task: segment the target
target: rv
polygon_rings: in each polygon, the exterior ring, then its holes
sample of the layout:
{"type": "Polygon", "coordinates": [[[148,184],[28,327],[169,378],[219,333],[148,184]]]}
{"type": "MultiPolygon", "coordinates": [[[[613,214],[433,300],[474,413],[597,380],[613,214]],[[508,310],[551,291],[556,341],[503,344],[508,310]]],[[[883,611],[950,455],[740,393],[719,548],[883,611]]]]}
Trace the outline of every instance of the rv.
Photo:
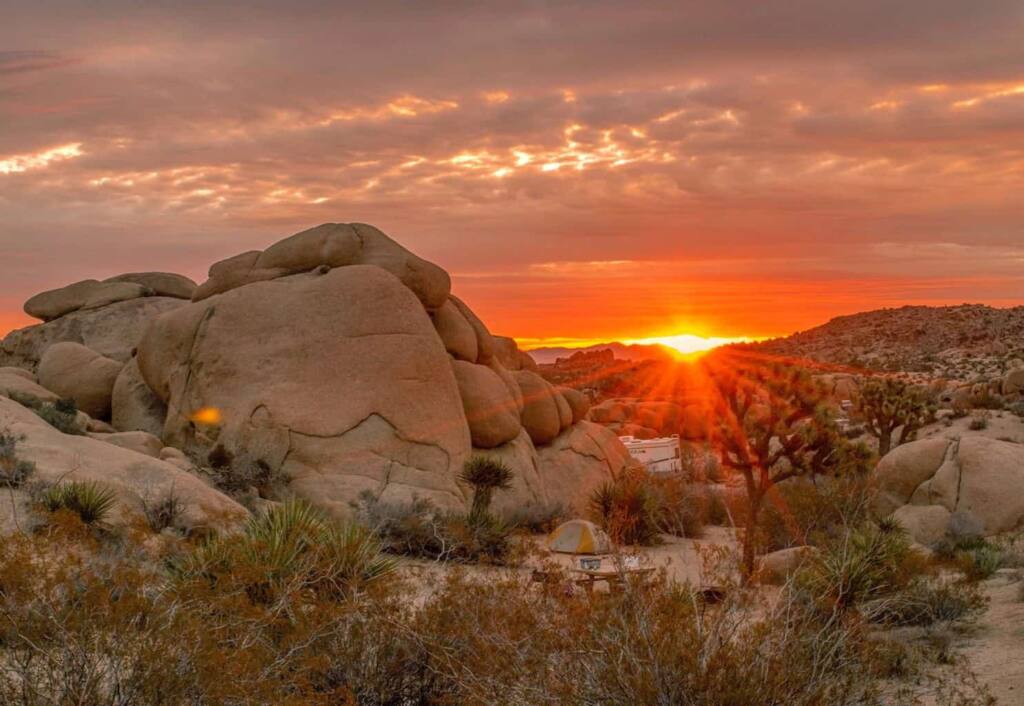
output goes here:
{"type": "Polygon", "coordinates": [[[638,439],[633,436],[619,436],[620,440],[624,445],[632,457],[644,465],[649,472],[656,474],[664,474],[682,471],[679,436],[675,434],[671,436],[651,439],[638,439]]]}

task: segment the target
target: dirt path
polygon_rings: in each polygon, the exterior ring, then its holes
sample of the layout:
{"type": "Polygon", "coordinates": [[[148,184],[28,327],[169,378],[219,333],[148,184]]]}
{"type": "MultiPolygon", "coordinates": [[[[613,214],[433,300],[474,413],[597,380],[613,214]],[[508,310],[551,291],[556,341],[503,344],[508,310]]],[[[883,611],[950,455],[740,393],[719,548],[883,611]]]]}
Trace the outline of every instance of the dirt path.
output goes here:
{"type": "Polygon", "coordinates": [[[985,592],[990,597],[990,604],[978,623],[978,629],[967,637],[961,646],[979,680],[987,685],[1001,706],[1024,706],[1024,601],[1021,594],[1022,584],[1009,570],[1004,570],[984,583],[985,592]]]}

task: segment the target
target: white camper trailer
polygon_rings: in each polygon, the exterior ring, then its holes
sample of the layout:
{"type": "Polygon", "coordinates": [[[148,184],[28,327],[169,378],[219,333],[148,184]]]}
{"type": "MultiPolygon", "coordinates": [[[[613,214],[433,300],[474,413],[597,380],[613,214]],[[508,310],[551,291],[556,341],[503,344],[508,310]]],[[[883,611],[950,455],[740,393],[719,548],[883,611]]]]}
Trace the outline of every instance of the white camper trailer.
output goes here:
{"type": "Polygon", "coordinates": [[[650,439],[638,439],[633,436],[619,436],[620,440],[627,449],[631,456],[645,466],[649,472],[657,474],[678,472],[682,470],[679,435],[671,435],[673,436],[650,439]]]}

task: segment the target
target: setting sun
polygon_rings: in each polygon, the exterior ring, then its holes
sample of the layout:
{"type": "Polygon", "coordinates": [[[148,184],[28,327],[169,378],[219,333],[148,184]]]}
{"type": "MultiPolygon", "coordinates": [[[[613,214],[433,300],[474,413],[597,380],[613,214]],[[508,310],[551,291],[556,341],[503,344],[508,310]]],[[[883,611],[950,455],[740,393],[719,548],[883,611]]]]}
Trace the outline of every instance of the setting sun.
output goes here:
{"type": "Polygon", "coordinates": [[[671,349],[683,355],[687,355],[706,352],[717,347],[734,343],[749,342],[756,339],[744,338],[704,337],[691,334],[679,334],[668,336],[625,340],[623,343],[643,345],[661,345],[671,349]]]}

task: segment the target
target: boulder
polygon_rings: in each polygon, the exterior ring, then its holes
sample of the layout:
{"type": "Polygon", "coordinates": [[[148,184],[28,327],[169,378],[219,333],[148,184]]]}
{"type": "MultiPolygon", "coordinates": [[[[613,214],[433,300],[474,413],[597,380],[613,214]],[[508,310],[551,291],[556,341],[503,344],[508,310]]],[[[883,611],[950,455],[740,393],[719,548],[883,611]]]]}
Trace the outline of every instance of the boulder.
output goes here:
{"type": "Polygon", "coordinates": [[[891,514],[904,504],[908,503],[917,487],[934,475],[945,458],[951,442],[943,437],[916,441],[898,446],[881,459],[874,472],[878,490],[875,500],[875,512],[882,516],[891,514]]]}
{"type": "Polygon", "coordinates": [[[144,499],[153,499],[173,492],[183,506],[181,528],[191,530],[226,529],[235,525],[248,514],[241,506],[193,476],[166,462],[86,436],[75,436],[63,434],[46,424],[31,411],[5,398],[0,398],[0,426],[19,438],[16,452],[20,458],[36,465],[31,480],[53,483],[65,481],[93,481],[102,483],[116,491],[117,504],[107,521],[114,526],[125,526],[141,520],[144,499]]]}
{"type": "Polygon", "coordinates": [[[946,508],[939,505],[928,505],[924,506],[910,505],[904,505],[896,510],[892,517],[901,525],[915,542],[927,547],[932,547],[945,537],[950,526],[951,512],[946,508]]]}
{"type": "Polygon", "coordinates": [[[1008,371],[1003,378],[1001,385],[1001,390],[1002,394],[1007,396],[1018,395],[1024,395],[1024,368],[1015,368],[1008,371]]]}
{"type": "Polygon", "coordinates": [[[517,343],[513,338],[502,336],[492,336],[494,348],[494,355],[503,366],[511,371],[528,370],[534,371],[538,368],[531,357],[519,350],[517,343]]]}
{"type": "Polygon", "coordinates": [[[560,424],[560,430],[564,430],[573,424],[573,414],[572,409],[566,399],[553,385],[551,391],[558,409],[560,424]]]}
{"type": "Polygon", "coordinates": [[[154,458],[161,458],[160,453],[164,447],[160,440],[151,434],[141,431],[129,431],[125,432],[102,433],[87,432],[87,436],[126,449],[154,458]]]}
{"type": "Polygon", "coordinates": [[[458,386],[470,432],[473,447],[489,449],[517,439],[522,429],[519,412],[516,402],[502,378],[489,367],[460,360],[452,360],[452,367],[458,386]]]}
{"type": "Polygon", "coordinates": [[[151,291],[152,295],[190,300],[197,286],[195,282],[189,278],[178,274],[162,272],[146,272],[142,273],[128,273],[105,279],[104,283],[124,282],[137,284],[151,291]]]}
{"type": "Polygon", "coordinates": [[[815,547],[807,546],[798,546],[780,550],[763,555],[757,558],[755,572],[762,582],[772,584],[782,584],[802,566],[807,562],[811,560],[819,553],[815,547]]]}
{"type": "Polygon", "coordinates": [[[424,307],[431,311],[440,308],[447,300],[450,293],[450,278],[444,270],[416,256],[374,227],[366,224],[326,223],[281,240],[261,252],[251,251],[217,263],[210,268],[208,280],[196,289],[192,300],[199,301],[244,285],[324,268],[337,268],[355,265],[372,265],[390,272],[418,297],[424,307]]]}
{"type": "Polygon", "coordinates": [[[148,322],[163,313],[187,304],[180,299],[154,296],[117,302],[97,309],[85,309],[72,312],[51,321],[10,332],[0,343],[0,363],[22,367],[34,370],[45,350],[55,343],[64,342],[80,343],[109,358],[122,362],[128,362],[148,322]]]}
{"type": "Polygon", "coordinates": [[[41,402],[55,402],[59,399],[58,395],[37,384],[35,375],[28,371],[21,368],[9,367],[0,367],[0,395],[21,399],[31,399],[41,402]]]}
{"type": "Polygon", "coordinates": [[[173,447],[163,447],[160,451],[159,458],[183,470],[188,471],[193,470],[194,466],[185,454],[181,451],[173,447]]]}
{"type": "Polygon", "coordinates": [[[84,280],[60,288],[39,293],[26,301],[24,305],[24,311],[31,316],[47,321],[53,320],[76,310],[98,308],[115,302],[153,295],[152,291],[146,287],[132,282],[101,282],[94,280],[84,280]]]}
{"type": "Polygon", "coordinates": [[[1024,525],[1024,495],[1016,490],[1024,485],[1024,446],[982,436],[966,436],[960,439],[924,439],[899,446],[880,461],[875,473],[880,492],[876,501],[876,511],[885,514],[896,511],[900,505],[941,506],[951,513],[969,513],[979,522],[986,536],[1014,530],[1024,525]]]}
{"type": "Polygon", "coordinates": [[[463,314],[450,298],[438,309],[432,315],[434,326],[446,349],[456,359],[476,364],[478,357],[478,350],[477,333],[463,314]]]}
{"type": "Polygon", "coordinates": [[[584,394],[573,388],[561,386],[556,389],[568,404],[571,410],[572,414],[573,423],[577,423],[586,419],[590,408],[590,402],[584,394]]]}
{"type": "Polygon", "coordinates": [[[103,419],[110,417],[112,391],[117,377],[123,367],[122,363],[105,357],[81,344],[64,342],[53,345],[47,349],[40,360],[39,369],[40,384],[63,398],[72,398],[79,409],[90,416],[103,419]]]}
{"type": "Polygon", "coordinates": [[[562,419],[554,388],[536,373],[520,370],[513,374],[522,392],[524,403],[522,415],[522,424],[536,446],[549,443],[562,431],[562,419]]]}
{"type": "MultiPolygon", "coordinates": [[[[395,275],[376,266],[355,265],[246,284],[182,307],[155,320],[139,344],[138,365],[146,383],[169,407],[163,434],[164,443],[201,455],[218,444],[236,456],[247,455],[289,482],[291,491],[339,516],[350,513],[350,504],[365,490],[387,501],[408,501],[418,495],[445,509],[464,509],[467,498],[455,480],[470,452],[470,432],[450,360],[420,299],[395,275]]],[[[282,251],[271,263],[298,267],[282,251]]]]}
{"type": "Polygon", "coordinates": [[[490,458],[501,462],[513,471],[511,487],[493,494],[492,510],[500,515],[512,515],[523,512],[528,512],[530,508],[542,508],[548,506],[548,497],[544,482],[541,477],[537,452],[527,432],[523,429],[513,441],[494,448],[474,450],[474,455],[490,458]]]}
{"type": "Polygon", "coordinates": [[[111,405],[111,421],[114,428],[121,432],[138,431],[147,432],[156,437],[161,437],[167,413],[166,405],[147,385],[140,372],[137,361],[134,357],[121,370],[116,378],[112,392],[111,405]]]}
{"type": "Polygon", "coordinates": [[[549,502],[561,504],[578,512],[583,512],[592,493],[598,486],[611,480],[626,469],[636,464],[615,434],[611,431],[594,423],[584,421],[574,425],[560,434],[547,445],[537,449],[539,473],[549,502]]]}
{"type": "Polygon", "coordinates": [[[460,312],[475,332],[477,341],[477,355],[476,362],[487,365],[491,364],[495,355],[495,343],[492,336],[486,326],[465,303],[453,294],[449,299],[460,312]]]}

